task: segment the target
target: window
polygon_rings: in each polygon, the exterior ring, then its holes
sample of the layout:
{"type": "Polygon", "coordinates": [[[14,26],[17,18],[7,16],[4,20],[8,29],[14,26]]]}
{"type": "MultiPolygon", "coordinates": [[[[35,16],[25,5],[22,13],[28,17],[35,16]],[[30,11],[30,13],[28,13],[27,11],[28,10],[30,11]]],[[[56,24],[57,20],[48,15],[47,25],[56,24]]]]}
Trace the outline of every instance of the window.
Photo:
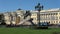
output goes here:
{"type": "Polygon", "coordinates": [[[58,20],[58,17],[54,18],[57,20],[58,20]]]}
{"type": "Polygon", "coordinates": [[[60,15],[59,18],[60,20],[60,15]]]}
{"type": "Polygon", "coordinates": [[[55,24],[55,21],[54,22],[55,24]]]}
{"type": "Polygon", "coordinates": [[[59,22],[60,24],[60,21],[59,22]]]}

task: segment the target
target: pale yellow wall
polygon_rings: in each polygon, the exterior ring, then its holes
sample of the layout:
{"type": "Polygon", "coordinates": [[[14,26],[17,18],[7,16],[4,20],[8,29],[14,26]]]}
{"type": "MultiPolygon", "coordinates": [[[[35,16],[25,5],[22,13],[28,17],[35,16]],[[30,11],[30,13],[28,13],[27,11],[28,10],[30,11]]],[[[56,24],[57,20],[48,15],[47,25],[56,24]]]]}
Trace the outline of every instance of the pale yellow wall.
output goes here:
{"type": "Polygon", "coordinates": [[[10,17],[6,12],[4,15],[4,19],[6,24],[10,24],[10,17]]]}
{"type": "Polygon", "coordinates": [[[31,14],[31,18],[33,18],[33,23],[36,24],[37,24],[37,13],[36,12],[32,12],[31,14]]]}
{"type": "MultiPolygon", "coordinates": [[[[50,11],[50,10],[42,10],[42,11],[40,11],[40,19],[42,19],[42,20],[40,20],[40,22],[50,22],[50,24],[59,24],[60,20],[59,17],[60,17],[60,10],[56,10],[56,11],[55,10],[54,11],[52,10],[50,11]],[[55,13],[55,14],[54,13],[55,13]],[[57,14],[56,14],[57,13],[57,14]],[[43,14],[43,15],[42,15],[43,14]],[[47,14],[47,15],[46,14],[47,14]],[[54,15],[53,15],[54,14],[54,15]],[[54,19],[53,19],[54,18],[54,19]]],[[[33,18],[34,19],[33,22],[35,22],[38,23],[38,21],[37,21],[37,16],[36,15],[37,15],[37,12],[36,13],[32,13],[32,15],[31,18],[33,18]],[[34,15],[33,15],[34,14],[34,15]]]]}

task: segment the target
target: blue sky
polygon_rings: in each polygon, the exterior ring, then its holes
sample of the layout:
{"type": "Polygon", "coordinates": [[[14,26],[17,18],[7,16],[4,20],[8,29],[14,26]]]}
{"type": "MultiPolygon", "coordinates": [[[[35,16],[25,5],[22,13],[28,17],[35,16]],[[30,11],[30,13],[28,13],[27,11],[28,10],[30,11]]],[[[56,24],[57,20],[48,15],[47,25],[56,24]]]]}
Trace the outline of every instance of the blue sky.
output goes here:
{"type": "Polygon", "coordinates": [[[16,9],[20,8],[24,10],[34,10],[34,6],[38,5],[37,4],[37,3],[41,3],[41,5],[44,5],[44,9],[48,9],[55,8],[60,8],[60,0],[0,0],[0,12],[13,11],[18,10],[16,9]]]}

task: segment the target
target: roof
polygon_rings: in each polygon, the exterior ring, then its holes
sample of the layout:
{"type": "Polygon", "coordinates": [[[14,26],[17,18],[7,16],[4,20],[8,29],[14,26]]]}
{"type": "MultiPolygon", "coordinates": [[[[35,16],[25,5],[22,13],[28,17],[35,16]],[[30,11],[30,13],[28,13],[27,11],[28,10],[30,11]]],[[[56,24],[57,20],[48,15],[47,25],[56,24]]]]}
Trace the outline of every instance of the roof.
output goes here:
{"type": "MultiPolygon", "coordinates": [[[[54,9],[42,10],[39,12],[44,12],[51,11],[59,11],[60,9],[60,8],[54,8],[54,9]]],[[[37,12],[39,11],[37,11],[33,10],[35,11],[31,10],[31,12],[37,12]]]]}

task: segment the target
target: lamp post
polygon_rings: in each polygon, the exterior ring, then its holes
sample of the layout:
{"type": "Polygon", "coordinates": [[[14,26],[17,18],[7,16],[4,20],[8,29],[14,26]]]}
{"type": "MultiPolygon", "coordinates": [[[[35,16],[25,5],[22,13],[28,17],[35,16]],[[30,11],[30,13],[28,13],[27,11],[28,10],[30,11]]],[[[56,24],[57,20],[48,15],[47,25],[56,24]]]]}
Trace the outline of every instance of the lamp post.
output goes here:
{"type": "Polygon", "coordinates": [[[43,10],[43,6],[39,5],[41,4],[39,2],[38,5],[35,6],[35,10],[39,11],[38,12],[37,15],[37,19],[40,26],[40,11],[43,10]]]}

